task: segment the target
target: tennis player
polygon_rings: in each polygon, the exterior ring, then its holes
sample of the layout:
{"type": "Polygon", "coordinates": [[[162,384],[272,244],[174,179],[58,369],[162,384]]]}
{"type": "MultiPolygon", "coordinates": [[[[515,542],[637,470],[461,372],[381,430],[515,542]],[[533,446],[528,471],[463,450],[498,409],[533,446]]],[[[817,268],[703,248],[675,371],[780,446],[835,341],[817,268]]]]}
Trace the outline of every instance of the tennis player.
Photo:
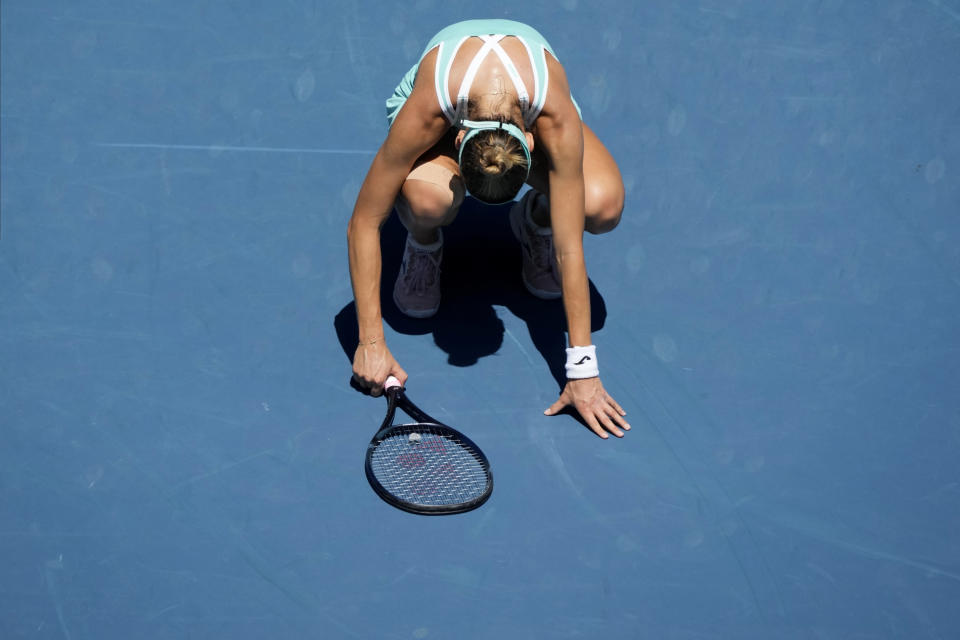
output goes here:
{"type": "Polygon", "coordinates": [[[558,400],[544,412],[550,416],[572,405],[599,437],[620,436],[629,428],[620,405],[606,392],[600,380],[596,350],[591,341],[589,290],[582,243],[583,230],[598,234],[616,228],[623,210],[624,190],[621,174],[610,153],[585,123],[571,94],[565,72],[549,44],[536,30],[524,24],[505,20],[472,20],[448,26],[431,39],[417,64],[406,74],[387,103],[389,133],[375,157],[360,190],[348,228],[349,261],[359,326],[359,342],[352,365],[355,378],[377,396],[391,373],[403,383],[408,376],[386,346],[380,306],[380,228],[395,207],[408,234],[402,265],[392,293],[396,304],[409,317],[426,318],[437,312],[441,300],[440,275],[443,247],[442,228],[454,220],[466,192],[486,203],[512,202],[526,182],[531,188],[510,210],[510,223],[523,249],[522,280],[532,295],[546,299],[562,297],[568,325],[567,382],[558,400]]]}

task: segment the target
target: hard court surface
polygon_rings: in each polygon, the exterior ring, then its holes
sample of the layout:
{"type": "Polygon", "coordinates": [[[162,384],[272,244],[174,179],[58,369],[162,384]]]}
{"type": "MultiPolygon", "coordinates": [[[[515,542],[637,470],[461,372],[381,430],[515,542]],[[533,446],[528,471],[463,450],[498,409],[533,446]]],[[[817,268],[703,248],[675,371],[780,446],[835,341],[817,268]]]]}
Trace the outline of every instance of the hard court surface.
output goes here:
{"type": "MultiPolygon", "coordinates": [[[[959,0],[614,2],[486,2],[481,16],[443,2],[4,0],[0,8],[2,75],[0,317],[0,637],[89,639],[218,638],[525,638],[955,638],[960,636],[960,65],[959,0]],[[559,391],[564,342],[561,307],[525,295],[505,209],[468,203],[447,236],[443,309],[433,321],[405,321],[386,296],[387,340],[408,373],[411,398],[472,437],[492,460],[496,486],[491,500],[477,512],[442,518],[415,517],[380,502],[363,478],[363,453],[386,405],[351,388],[349,358],[356,340],[344,229],[364,173],[386,132],[383,103],[433,32],[468,17],[504,17],[532,23],[552,41],[587,120],[620,163],[628,193],[623,222],[612,234],[585,239],[602,382],[627,410],[633,429],[623,440],[600,441],[571,416],[542,416],[559,391]]],[[[404,236],[395,219],[384,228],[385,279],[391,286],[404,236]]]]}

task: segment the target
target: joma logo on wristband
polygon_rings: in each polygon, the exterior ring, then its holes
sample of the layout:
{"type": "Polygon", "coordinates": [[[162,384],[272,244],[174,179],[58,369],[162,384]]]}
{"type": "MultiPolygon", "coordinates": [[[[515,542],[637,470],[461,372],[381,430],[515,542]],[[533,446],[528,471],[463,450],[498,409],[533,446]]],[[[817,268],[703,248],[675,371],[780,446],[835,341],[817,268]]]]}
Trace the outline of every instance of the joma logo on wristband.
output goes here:
{"type": "Polygon", "coordinates": [[[595,377],[599,376],[599,372],[596,357],[596,348],[592,345],[587,346],[577,346],[566,349],[567,358],[565,368],[568,379],[579,379],[595,377]]]}

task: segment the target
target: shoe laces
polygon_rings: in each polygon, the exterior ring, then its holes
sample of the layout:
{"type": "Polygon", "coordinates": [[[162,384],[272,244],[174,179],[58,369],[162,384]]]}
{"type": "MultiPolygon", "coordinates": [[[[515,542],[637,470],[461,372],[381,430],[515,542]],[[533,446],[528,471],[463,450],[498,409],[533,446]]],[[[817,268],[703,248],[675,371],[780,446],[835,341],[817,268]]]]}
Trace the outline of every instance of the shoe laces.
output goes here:
{"type": "Polygon", "coordinates": [[[422,251],[410,246],[408,250],[405,262],[403,278],[409,289],[415,293],[422,294],[426,292],[437,284],[437,278],[440,268],[440,257],[442,249],[431,251],[422,251]]]}

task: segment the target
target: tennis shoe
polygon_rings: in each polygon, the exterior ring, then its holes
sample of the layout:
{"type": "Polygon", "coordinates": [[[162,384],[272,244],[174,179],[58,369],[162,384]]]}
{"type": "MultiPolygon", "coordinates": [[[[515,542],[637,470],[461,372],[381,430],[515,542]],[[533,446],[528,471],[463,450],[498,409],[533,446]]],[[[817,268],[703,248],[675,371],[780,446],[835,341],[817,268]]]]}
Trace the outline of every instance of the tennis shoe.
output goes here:
{"type": "Polygon", "coordinates": [[[408,235],[402,263],[393,291],[393,299],[399,310],[406,315],[415,318],[427,318],[433,316],[439,309],[441,296],[440,277],[443,243],[442,232],[438,229],[438,240],[430,245],[421,245],[408,235]]]}
{"type": "Polygon", "coordinates": [[[560,280],[555,257],[552,229],[548,227],[541,227],[534,223],[531,215],[534,210],[546,208],[548,204],[544,195],[534,190],[529,190],[519,201],[515,202],[510,212],[510,222],[514,235],[520,242],[522,249],[522,278],[525,286],[532,295],[542,299],[556,299],[562,296],[560,280]]]}

